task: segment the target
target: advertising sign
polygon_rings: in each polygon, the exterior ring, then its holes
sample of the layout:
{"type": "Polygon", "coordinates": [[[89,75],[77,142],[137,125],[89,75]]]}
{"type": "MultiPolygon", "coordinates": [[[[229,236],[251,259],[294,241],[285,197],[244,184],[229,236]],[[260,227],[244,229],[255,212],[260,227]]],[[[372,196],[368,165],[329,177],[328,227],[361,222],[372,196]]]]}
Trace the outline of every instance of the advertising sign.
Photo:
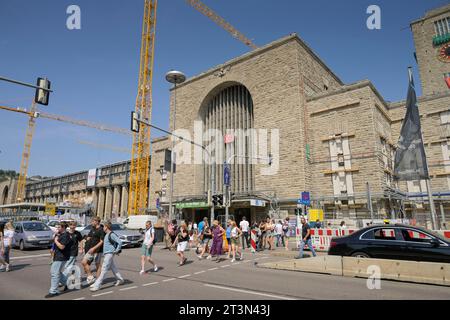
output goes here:
{"type": "Polygon", "coordinates": [[[90,169],[88,172],[87,187],[90,187],[95,186],[96,180],[96,173],[97,169],[90,169]]]}

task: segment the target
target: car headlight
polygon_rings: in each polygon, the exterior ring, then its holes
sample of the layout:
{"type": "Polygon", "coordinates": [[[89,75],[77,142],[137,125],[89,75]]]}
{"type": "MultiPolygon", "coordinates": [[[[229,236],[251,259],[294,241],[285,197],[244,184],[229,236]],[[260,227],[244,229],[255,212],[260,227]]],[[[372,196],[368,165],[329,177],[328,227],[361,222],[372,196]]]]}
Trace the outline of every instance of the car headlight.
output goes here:
{"type": "Polygon", "coordinates": [[[126,240],[127,238],[127,237],[123,235],[121,236],[120,237],[121,240],[126,240]]]}
{"type": "Polygon", "coordinates": [[[30,235],[32,236],[28,236],[27,239],[29,241],[36,240],[37,239],[36,236],[30,235]]]}

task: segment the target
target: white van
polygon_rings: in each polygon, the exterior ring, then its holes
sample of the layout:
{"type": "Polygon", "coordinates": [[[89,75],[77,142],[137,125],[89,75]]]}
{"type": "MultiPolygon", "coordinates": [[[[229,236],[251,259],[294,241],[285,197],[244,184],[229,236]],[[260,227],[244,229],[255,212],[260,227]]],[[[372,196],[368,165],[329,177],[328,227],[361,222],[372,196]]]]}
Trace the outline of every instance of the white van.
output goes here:
{"type": "Polygon", "coordinates": [[[130,215],[123,223],[128,229],[137,230],[141,229],[145,229],[145,224],[147,221],[151,221],[153,225],[155,225],[158,219],[156,215],[130,215]]]}

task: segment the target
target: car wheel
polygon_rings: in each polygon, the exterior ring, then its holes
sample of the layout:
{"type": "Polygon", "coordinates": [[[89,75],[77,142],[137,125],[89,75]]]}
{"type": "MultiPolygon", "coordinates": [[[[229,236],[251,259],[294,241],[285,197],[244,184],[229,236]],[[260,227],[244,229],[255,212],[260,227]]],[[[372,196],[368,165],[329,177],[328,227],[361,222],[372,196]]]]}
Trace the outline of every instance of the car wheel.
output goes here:
{"type": "Polygon", "coordinates": [[[361,258],[369,258],[371,257],[367,254],[363,252],[356,252],[351,255],[352,257],[361,258]]]}
{"type": "Polygon", "coordinates": [[[22,239],[19,244],[19,249],[22,251],[26,250],[25,249],[24,241],[22,239]]]}

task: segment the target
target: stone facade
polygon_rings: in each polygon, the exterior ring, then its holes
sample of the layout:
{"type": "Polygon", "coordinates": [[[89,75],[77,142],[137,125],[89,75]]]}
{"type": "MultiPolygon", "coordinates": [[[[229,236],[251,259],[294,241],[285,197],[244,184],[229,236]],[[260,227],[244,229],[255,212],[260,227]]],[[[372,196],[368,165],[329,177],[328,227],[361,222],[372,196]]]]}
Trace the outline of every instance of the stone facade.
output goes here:
{"type": "MultiPolygon", "coordinates": [[[[206,71],[189,79],[172,90],[169,122],[172,126],[176,95],[176,110],[175,133],[206,147],[218,159],[209,137],[204,135],[205,115],[214,105],[210,102],[219,97],[230,100],[220,102],[222,112],[212,118],[223,117],[228,129],[242,120],[222,106],[229,106],[234,111],[242,97],[233,93],[225,95],[220,93],[231,87],[245,88],[245,100],[250,95],[251,103],[245,107],[252,118],[249,123],[256,137],[250,135],[246,142],[253,153],[244,157],[258,159],[246,173],[252,175],[251,190],[235,191],[232,195],[230,213],[237,219],[245,215],[253,221],[270,214],[279,217],[294,213],[300,193],[305,190],[311,192],[312,207],[324,209],[327,218],[369,218],[367,190],[370,186],[375,217],[401,217],[414,218],[428,211],[423,181],[396,182],[393,172],[396,146],[405,112],[405,101],[387,103],[369,80],[345,85],[297,35],[293,34],[206,71]],[[279,140],[274,145],[270,140],[278,134],[279,140]],[[268,136],[260,135],[262,129],[268,129],[268,136]],[[261,206],[255,206],[255,200],[264,200],[261,206]],[[271,158],[271,164],[260,159],[271,158]]],[[[424,95],[418,99],[433,191],[438,193],[436,200],[439,213],[450,213],[450,93],[443,80],[442,74],[449,71],[450,64],[439,61],[432,45],[434,20],[448,16],[450,5],[428,13],[425,18],[412,23],[411,28],[414,35],[424,95]]],[[[58,193],[58,200],[79,199],[92,204],[96,213],[104,217],[123,216],[127,210],[129,161],[97,169],[97,180],[94,187],[86,187],[87,171],[27,185],[27,197],[32,201],[41,201],[58,193]]],[[[195,207],[194,203],[206,203],[210,176],[208,169],[202,158],[203,150],[190,144],[183,150],[177,149],[179,140],[175,148],[178,160],[188,155],[188,161],[177,162],[174,177],[173,203],[179,205],[179,217],[198,220],[210,214],[206,206],[195,207]]],[[[168,210],[170,181],[165,155],[172,142],[169,136],[152,141],[152,157],[150,171],[149,208],[152,213],[168,210]]],[[[223,156],[216,167],[216,192],[223,192],[223,156]]],[[[224,144],[223,131],[214,145],[224,144]]],[[[216,217],[224,214],[223,208],[217,208],[216,217]]],[[[209,127],[215,127],[218,123],[208,123],[209,127]]],[[[232,173],[242,172],[233,167],[232,173]]]]}

